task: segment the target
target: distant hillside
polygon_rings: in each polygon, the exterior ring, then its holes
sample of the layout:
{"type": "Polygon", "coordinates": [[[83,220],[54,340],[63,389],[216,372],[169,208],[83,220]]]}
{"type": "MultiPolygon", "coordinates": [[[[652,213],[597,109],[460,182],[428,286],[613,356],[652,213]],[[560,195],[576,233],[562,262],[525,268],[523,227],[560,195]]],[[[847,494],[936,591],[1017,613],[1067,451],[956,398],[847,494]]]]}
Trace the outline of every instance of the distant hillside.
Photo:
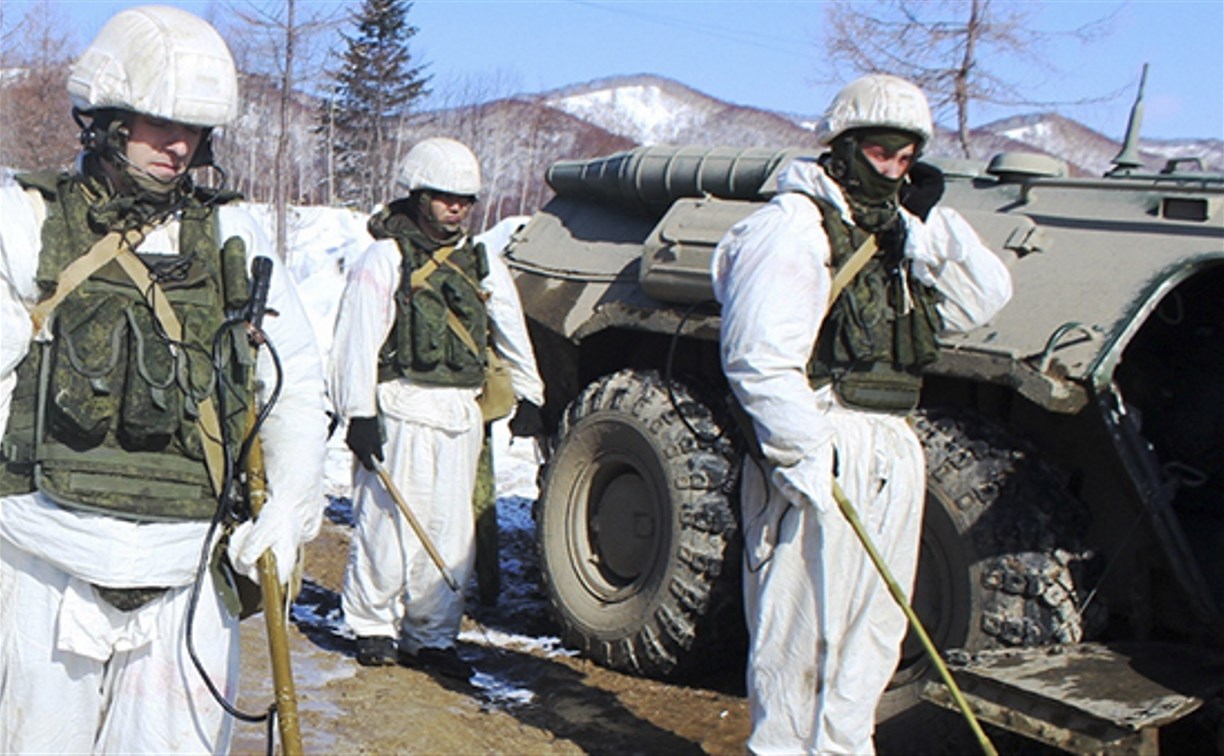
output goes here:
{"type": "MultiPolygon", "coordinates": [[[[507,216],[533,213],[552,196],[544,180],[548,167],[557,160],[598,157],[646,144],[688,144],[702,146],[819,148],[814,131],[817,115],[774,112],[726,103],[668,78],[645,74],[601,79],[540,93],[528,93],[481,103],[413,113],[392,128],[390,158],[398,161],[417,140],[430,136],[451,136],[469,144],[481,159],[486,188],[473,223],[476,230],[488,228],[507,216]]],[[[983,160],[1002,151],[1040,151],[1067,161],[1073,175],[1103,175],[1120,148],[1119,143],[1077,122],[1052,112],[1006,118],[972,130],[971,143],[975,156],[983,160]]],[[[13,139],[0,140],[0,164],[25,170],[67,167],[75,150],[76,130],[68,117],[66,98],[45,96],[52,88],[29,77],[0,75],[0,110],[23,117],[13,139]],[[64,143],[57,149],[49,149],[48,134],[64,143]]],[[[242,77],[244,109],[238,121],[220,134],[215,147],[230,184],[255,202],[270,200],[278,129],[276,81],[264,77],[242,77]]],[[[321,102],[296,92],[290,117],[290,198],[297,204],[329,204],[329,168],[320,118],[326,111],[321,102]]],[[[1206,171],[1224,174],[1224,141],[1217,139],[1142,140],[1139,151],[1148,171],[1158,171],[1171,159],[1200,158],[1206,171]]],[[[960,157],[960,151],[951,132],[939,128],[928,153],[936,157],[960,157]]],[[[0,171],[0,183],[10,180],[0,171]]]]}
{"type": "MultiPolygon", "coordinates": [[[[777,113],[729,104],[667,78],[651,75],[609,77],[524,98],[543,107],[556,109],[638,144],[681,144],[747,146],[818,146],[813,131],[818,116],[777,113]]],[[[1103,175],[1120,149],[1119,143],[1077,122],[1052,112],[1004,118],[972,130],[970,143],[976,157],[985,159],[1001,151],[1022,150],[1042,152],[1068,161],[1074,175],[1103,175]]],[[[1199,157],[1204,170],[1224,173],[1224,141],[1213,139],[1194,140],[1140,140],[1140,155],[1149,171],[1158,171],[1171,158],[1199,157]]],[[[960,150],[952,134],[939,128],[929,152],[934,156],[960,157],[960,150]]]]}
{"type": "MultiPolygon", "coordinates": [[[[975,135],[983,135],[983,143],[993,138],[1001,138],[1060,157],[1090,175],[1102,175],[1111,168],[1112,161],[1122,147],[1119,143],[1077,122],[1054,113],[1044,113],[1012,117],[996,121],[974,130],[975,135]]],[[[1204,169],[1214,172],[1224,172],[1224,141],[1211,139],[1197,140],[1140,140],[1139,153],[1145,168],[1154,171],[1160,170],[1169,159],[1194,156],[1202,159],[1204,169]]]]}
{"type": "Polygon", "coordinates": [[[547,92],[537,96],[541,105],[557,109],[629,139],[638,144],[682,144],[746,146],[793,145],[814,147],[817,143],[811,130],[781,114],[729,104],[669,79],[652,75],[638,75],[602,79],[547,92]]]}

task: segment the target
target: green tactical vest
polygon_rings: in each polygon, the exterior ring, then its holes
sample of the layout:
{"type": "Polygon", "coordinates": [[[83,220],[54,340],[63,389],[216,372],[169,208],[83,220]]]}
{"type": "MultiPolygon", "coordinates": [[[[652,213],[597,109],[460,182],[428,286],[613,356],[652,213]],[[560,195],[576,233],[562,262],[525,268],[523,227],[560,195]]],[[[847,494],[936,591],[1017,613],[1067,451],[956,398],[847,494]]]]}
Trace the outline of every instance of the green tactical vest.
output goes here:
{"type": "MultiPolygon", "coordinates": [[[[808,364],[809,381],[814,389],[831,382],[839,398],[849,406],[876,411],[906,414],[917,406],[922,384],[921,370],[937,358],[936,335],[942,326],[936,307],[938,292],[903,272],[904,260],[899,249],[883,249],[889,245],[881,240],[881,249],[846,286],[829,309],[808,364]]],[[[834,270],[840,268],[867,238],[867,232],[846,223],[836,209],[825,200],[812,198],[822,212],[823,225],[831,246],[834,270]]]]}
{"type": "MultiPolygon", "coordinates": [[[[215,209],[204,190],[196,190],[180,214],[179,255],[138,255],[149,266],[183,326],[184,344],[169,344],[141,292],[115,260],[106,264],[64,298],[50,319],[51,341],[35,343],[18,368],[11,415],[0,451],[0,496],[40,491],[63,506],[138,521],[208,520],[218,505],[205,464],[198,420],[198,403],[217,390],[213,350],[216,334],[222,393],[216,403],[228,436],[231,460],[242,440],[251,393],[253,357],[240,324],[223,329],[227,308],[237,309],[248,297],[244,243],[235,236],[219,247],[215,209]]],[[[44,299],[54,291],[60,270],[88,250],[109,231],[97,212],[100,205],[80,178],[46,173],[17,176],[20,185],[42,192],[47,206],[37,278],[44,299]]]]}
{"type": "Polygon", "coordinates": [[[395,238],[401,253],[401,285],[395,296],[396,318],[388,337],[380,349],[378,377],[380,383],[400,376],[427,385],[477,388],[484,384],[488,337],[488,319],[484,296],[477,283],[489,273],[484,245],[464,240],[425,280],[425,284],[413,290],[411,274],[428,262],[444,245],[427,237],[407,216],[387,209],[370,221],[369,229],[374,238],[395,238]],[[448,321],[451,312],[477,347],[475,354],[456,331],[456,325],[448,321]]]}

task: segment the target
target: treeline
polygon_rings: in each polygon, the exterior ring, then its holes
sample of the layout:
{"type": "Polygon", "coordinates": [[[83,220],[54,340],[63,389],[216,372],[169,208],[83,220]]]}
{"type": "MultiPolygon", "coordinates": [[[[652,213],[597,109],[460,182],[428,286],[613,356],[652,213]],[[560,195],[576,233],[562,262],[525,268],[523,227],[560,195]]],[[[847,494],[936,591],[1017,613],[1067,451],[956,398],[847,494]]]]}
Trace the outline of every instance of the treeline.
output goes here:
{"type": "MultiPolygon", "coordinates": [[[[473,221],[474,231],[487,228],[506,216],[532,213],[552,195],[543,179],[548,165],[559,159],[603,154],[633,147],[631,142],[528,99],[509,97],[494,81],[439,85],[426,74],[428,66],[411,55],[411,39],[417,30],[408,21],[412,4],[403,0],[365,0],[345,18],[296,17],[298,7],[318,7],[286,0],[227,14],[224,23],[209,17],[231,44],[239,70],[242,110],[236,122],[215,136],[216,158],[225,175],[201,176],[200,181],[216,185],[221,180],[253,201],[280,204],[351,206],[364,213],[395,195],[394,178],[397,162],[417,140],[430,136],[449,136],[469,144],[480,158],[486,186],[473,221]],[[340,55],[313,51],[342,49],[340,55]]],[[[75,45],[54,3],[34,4],[22,18],[12,18],[12,6],[0,12],[3,45],[0,49],[0,165],[19,170],[69,169],[80,147],[65,84],[72,61],[88,41],[75,45]]]]}

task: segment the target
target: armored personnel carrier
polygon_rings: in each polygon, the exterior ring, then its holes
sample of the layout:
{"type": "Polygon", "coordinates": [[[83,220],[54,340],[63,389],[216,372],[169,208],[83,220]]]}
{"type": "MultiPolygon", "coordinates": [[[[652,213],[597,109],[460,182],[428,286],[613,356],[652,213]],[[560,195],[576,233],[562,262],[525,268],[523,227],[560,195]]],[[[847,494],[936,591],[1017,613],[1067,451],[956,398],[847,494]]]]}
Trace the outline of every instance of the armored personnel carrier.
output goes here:
{"type": "MultiPolygon", "coordinates": [[[[946,337],[924,389],[916,425],[927,454],[928,488],[915,607],[981,719],[1074,753],[1157,749],[1160,730],[1192,714],[1208,723],[1197,741],[1224,753],[1219,714],[1224,710],[1224,178],[1171,164],[1158,173],[1145,172],[1136,154],[1137,116],[1113,170],[1103,178],[1071,178],[1065,164],[1046,155],[1002,154],[982,165],[945,163],[945,204],[959,210],[1012,271],[1015,297],[992,323],[968,334],[946,337]]],[[[776,174],[800,150],[645,147],[598,159],[555,163],[546,177],[557,195],[513,237],[509,251],[547,387],[546,417],[555,431],[536,511],[540,570],[565,641],[602,665],[643,675],[670,676],[743,657],[737,475],[745,446],[731,413],[718,355],[719,314],[709,283],[709,253],[728,228],[773,196],[776,174]]],[[[885,724],[952,701],[917,643],[909,641],[878,717],[885,724]]]]}

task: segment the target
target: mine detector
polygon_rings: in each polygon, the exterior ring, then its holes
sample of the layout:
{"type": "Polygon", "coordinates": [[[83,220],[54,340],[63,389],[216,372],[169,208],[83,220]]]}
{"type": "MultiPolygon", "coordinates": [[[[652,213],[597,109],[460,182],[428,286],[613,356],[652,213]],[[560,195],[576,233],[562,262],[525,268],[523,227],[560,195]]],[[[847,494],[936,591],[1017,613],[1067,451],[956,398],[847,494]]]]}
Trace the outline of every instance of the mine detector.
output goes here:
{"type": "MultiPolygon", "coordinates": [[[[1013,274],[1015,297],[991,323],[966,334],[941,337],[941,352],[925,383],[915,425],[927,456],[928,486],[919,571],[912,602],[980,720],[1071,752],[1156,752],[1162,727],[1195,723],[1195,743],[1224,753],[1224,373],[1224,179],[1178,160],[1156,173],[1145,171],[1137,153],[1139,97],[1122,151],[1104,178],[1072,178],[1065,163],[1047,155],[1008,153],[982,163],[933,160],[947,176],[943,203],[962,213],[1013,274]]],[[[708,276],[711,252],[726,230],[775,194],[778,171],[803,150],[649,146],[592,160],[556,162],[546,176],[556,196],[513,236],[508,251],[547,388],[545,416],[554,431],[535,512],[541,576],[565,642],[602,665],[646,676],[675,677],[743,657],[737,476],[745,445],[730,411],[718,355],[719,313],[708,276]]],[[[897,722],[911,739],[952,702],[912,635],[877,716],[882,736],[897,722]]]]}

